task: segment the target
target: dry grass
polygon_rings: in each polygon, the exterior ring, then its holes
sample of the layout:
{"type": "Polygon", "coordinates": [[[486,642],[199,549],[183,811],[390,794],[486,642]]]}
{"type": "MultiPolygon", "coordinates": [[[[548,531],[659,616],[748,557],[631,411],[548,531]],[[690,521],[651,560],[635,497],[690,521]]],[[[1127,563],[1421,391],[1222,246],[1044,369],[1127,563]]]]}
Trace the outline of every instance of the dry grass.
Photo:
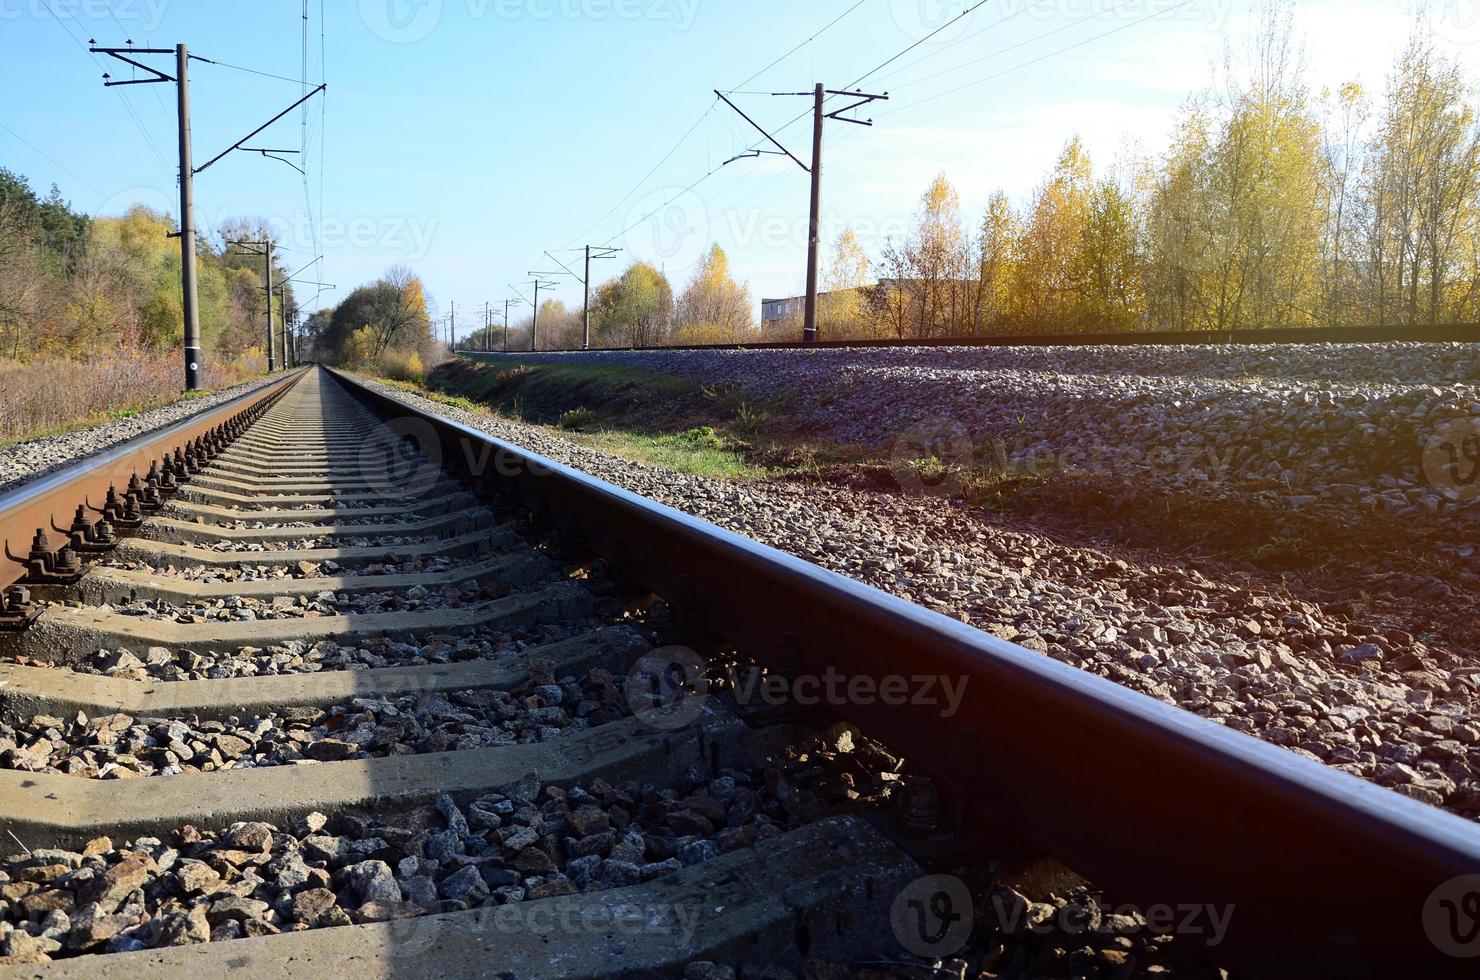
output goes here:
{"type": "MultiPolygon", "coordinates": [[[[25,362],[0,361],[0,445],[7,445],[43,436],[61,433],[112,419],[127,417],[183,399],[183,370],[180,354],[120,351],[107,358],[83,360],[49,359],[25,362]]],[[[248,358],[238,362],[204,365],[202,381],[207,390],[233,385],[262,373],[263,366],[248,358]]]]}

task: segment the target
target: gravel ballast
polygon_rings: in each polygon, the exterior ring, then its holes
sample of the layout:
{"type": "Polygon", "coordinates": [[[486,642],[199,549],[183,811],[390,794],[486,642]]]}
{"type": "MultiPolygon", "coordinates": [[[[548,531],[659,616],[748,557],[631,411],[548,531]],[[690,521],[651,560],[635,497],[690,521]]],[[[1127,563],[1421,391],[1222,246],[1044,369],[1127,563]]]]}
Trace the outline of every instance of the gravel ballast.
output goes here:
{"type": "Polygon", "coordinates": [[[450,407],[370,381],[389,396],[446,416],[847,576],[956,617],[1006,639],[1421,800],[1480,818],[1480,726],[1474,717],[1480,670],[1462,651],[1439,648],[1402,629],[1354,621],[1338,609],[1291,594],[1274,582],[1259,587],[1234,574],[1215,576],[1175,563],[1115,556],[1093,548],[1061,544],[1050,535],[997,524],[944,499],[790,482],[734,483],[654,469],[581,446],[541,428],[450,407]]]}
{"type": "Polygon", "coordinates": [[[900,462],[937,455],[987,464],[1103,474],[1183,489],[1258,491],[1300,506],[1319,501],[1407,516],[1440,514],[1480,524],[1480,484],[1463,482],[1476,459],[1450,458],[1451,447],[1463,454],[1466,437],[1480,438],[1480,344],[1387,344],[1360,345],[1268,345],[1153,347],[885,348],[855,350],[584,352],[509,355],[511,360],[560,365],[621,366],[733,389],[752,399],[783,405],[786,422],[834,442],[878,450],[900,462]]]}

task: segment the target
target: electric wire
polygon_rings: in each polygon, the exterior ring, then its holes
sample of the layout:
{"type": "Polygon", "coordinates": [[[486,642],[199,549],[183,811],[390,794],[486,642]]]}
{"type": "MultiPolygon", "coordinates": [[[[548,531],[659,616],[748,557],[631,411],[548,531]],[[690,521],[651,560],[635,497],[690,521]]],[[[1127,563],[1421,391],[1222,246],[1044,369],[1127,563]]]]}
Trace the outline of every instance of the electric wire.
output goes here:
{"type": "Polygon", "coordinates": [[[13,130],[2,122],[0,122],[0,128],[50,162],[59,169],[83,185],[97,194],[102,198],[106,199],[109,195],[93,185],[72,171],[49,154],[13,130]]]}
{"type": "Polygon", "coordinates": [[[1120,2],[1088,16],[1077,19],[1053,29],[985,54],[949,68],[943,69],[935,73],[897,83],[893,88],[901,89],[937,79],[1018,49],[1032,45],[1044,39],[1072,29],[1133,4],[1141,4],[1144,0],[1122,0],[1120,2]]]}
{"type": "Polygon", "coordinates": [[[763,68],[753,74],[730,90],[726,90],[726,94],[738,94],[739,89],[760,77],[809,44],[839,22],[865,4],[866,0],[859,0],[825,26],[763,68]]]}
{"type": "Polygon", "coordinates": [[[887,116],[936,101],[997,79],[1009,74],[1041,63],[1059,55],[1121,32],[1190,5],[1197,0],[1182,0],[1180,2],[1111,29],[1046,53],[1038,57],[987,76],[881,113],[880,116],[887,116]]]}

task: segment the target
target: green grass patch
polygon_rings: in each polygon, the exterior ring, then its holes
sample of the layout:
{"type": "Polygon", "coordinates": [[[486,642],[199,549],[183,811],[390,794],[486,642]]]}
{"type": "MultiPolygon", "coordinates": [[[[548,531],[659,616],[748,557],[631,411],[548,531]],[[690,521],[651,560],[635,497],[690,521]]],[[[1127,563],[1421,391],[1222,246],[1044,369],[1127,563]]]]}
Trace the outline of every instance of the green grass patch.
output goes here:
{"type": "Polygon", "coordinates": [[[692,475],[738,481],[749,481],[762,479],[773,474],[771,469],[748,462],[742,448],[719,437],[712,428],[700,427],[680,433],[651,435],[622,430],[605,430],[573,437],[580,443],[635,462],[692,475]]]}

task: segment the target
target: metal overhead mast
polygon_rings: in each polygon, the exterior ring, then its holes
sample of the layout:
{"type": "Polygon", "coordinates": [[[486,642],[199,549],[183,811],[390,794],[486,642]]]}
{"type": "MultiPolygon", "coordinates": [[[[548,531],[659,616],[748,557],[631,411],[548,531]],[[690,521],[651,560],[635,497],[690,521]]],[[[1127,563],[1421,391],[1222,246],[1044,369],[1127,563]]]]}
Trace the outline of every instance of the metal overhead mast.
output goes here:
{"type": "MultiPolygon", "coordinates": [[[[270,237],[263,241],[234,241],[226,243],[248,250],[247,254],[265,256],[265,282],[266,304],[268,372],[273,373],[277,370],[276,344],[272,321],[273,305],[273,274],[272,241],[270,237]]],[[[286,305],[284,302],[283,311],[284,330],[286,334],[286,305]]],[[[284,345],[283,366],[287,367],[287,349],[284,345]]]]}
{"type": "MultiPolygon", "coordinates": [[[[288,108],[198,168],[192,166],[188,66],[191,59],[213,64],[210,59],[189,55],[186,44],[179,44],[172,48],[135,48],[130,44],[123,48],[100,48],[91,40],[89,50],[92,54],[103,54],[147,72],[153,77],[114,81],[108,73],[103,75],[105,87],[139,84],[172,83],[177,84],[177,102],[179,146],[180,220],[182,299],[186,391],[200,390],[201,342],[199,324],[193,177],[235,150],[246,149],[245,143],[326,88],[327,84],[320,84],[288,108]],[[177,73],[173,76],[134,59],[140,55],[164,55],[175,54],[177,73]]],[[[272,151],[253,150],[268,156],[272,151]]]]}
{"type": "MultiPolygon", "coordinates": [[[[560,265],[564,272],[579,281],[583,287],[583,335],[582,350],[589,350],[591,346],[590,295],[591,263],[593,259],[598,260],[614,258],[622,249],[617,247],[585,245],[582,249],[572,249],[576,251],[584,251],[585,259],[585,277],[578,275],[556,256],[547,250],[544,254],[560,265]]],[[[557,276],[563,273],[549,273],[557,276]]]]}
{"type": "Polygon", "coordinates": [[[539,308],[539,292],[541,288],[550,289],[560,284],[555,281],[544,281],[543,276],[558,275],[562,273],[538,272],[531,271],[526,274],[533,276],[532,282],[534,287],[533,316],[531,328],[530,351],[533,352],[537,351],[537,328],[539,308]]]}
{"type": "MultiPolygon", "coordinates": [[[[510,326],[509,315],[509,309],[511,305],[529,302],[520,295],[518,299],[510,299],[506,298],[503,302],[504,304],[503,325],[503,340],[502,347],[504,353],[508,353],[508,342],[510,326]]],[[[510,284],[511,288],[518,292],[517,288],[510,284]]]]}
{"type": "Polygon", "coordinates": [[[810,175],[811,179],[807,281],[803,343],[815,343],[817,338],[818,281],[822,156],[825,120],[829,119],[866,126],[873,126],[873,119],[863,120],[842,115],[875,101],[888,100],[889,94],[870,94],[859,91],[828,90],[819,82],[812,92],[770,93],[775,96],[812,96],[814,100],[813,116],[812,167],[805,165],[782,144],[721,92],[715,89],[715,95],[727,104],[778,149],[774,151],[751,150],[735,157],[725,163],[766,153],[784,154],[810,175]],[[831,113],[823,112],[827,96],[839,96],[857,100],[831,113]]]}

